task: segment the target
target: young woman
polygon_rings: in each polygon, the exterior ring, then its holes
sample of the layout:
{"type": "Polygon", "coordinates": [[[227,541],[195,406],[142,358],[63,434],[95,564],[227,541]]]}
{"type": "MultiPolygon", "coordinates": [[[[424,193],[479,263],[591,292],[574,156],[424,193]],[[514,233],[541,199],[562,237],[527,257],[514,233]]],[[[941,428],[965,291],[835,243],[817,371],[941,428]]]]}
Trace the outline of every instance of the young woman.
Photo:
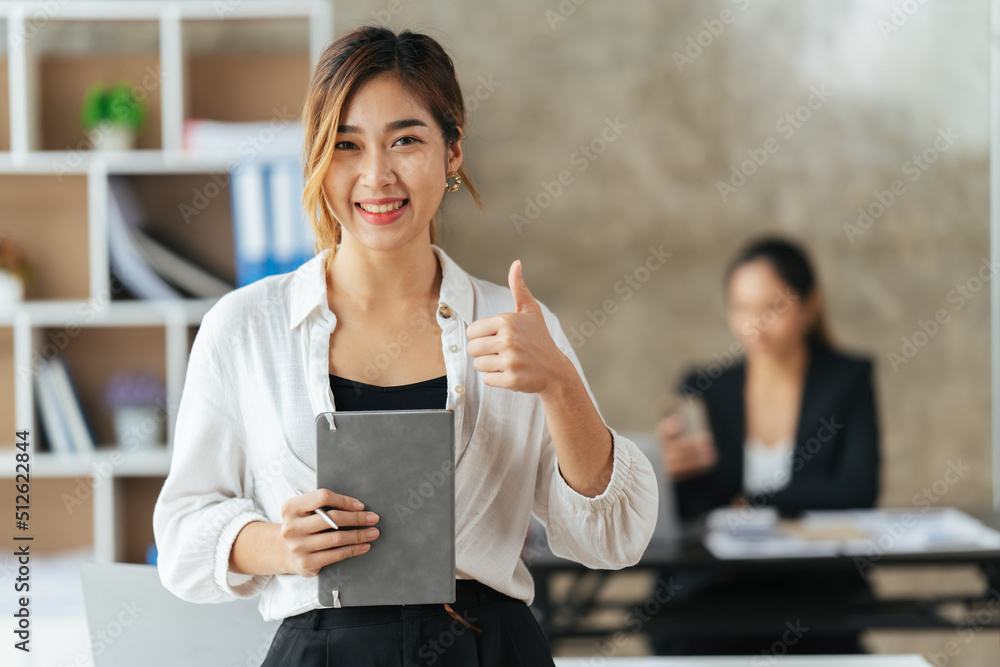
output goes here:
{"type": "Polygon", "coordinates": [[[637,562],[651,536],[657,513],[656,475],[637,447],[604,423],[575,354],[555,315],[528,291],[519,261],[511,265],[508,288],[470,276],[435,244],[435,214],[445,193],[466,184],[478,204],[478,196],[463,167],[462,138],[466,115],[452,62],[436,41],[424,35],[363,26],[338,39],[325,50],[313,73],[303,114],[306,134],[304,203],[316,233],[318,255],[292,273],[269,277],[224,296],[205,316],[194,343],[177,416],[172,465],[153,514],[161,580],[178,597],[197,602],[220,602],[262,594],[259,608],[265,620],[282,620],[263,665],[552,665],[551,653],[528,607],[533,598],[533,581],[520,556],[532,512],[546,525],[551,551],[594,568],[620,568],[637,562]],[[341,410],[443,408],[456,411],[456,600],[454,604],[326,608],[319,605],[315,578],[323,566],[378,548],[378,516],[364,509],[365,498],[344,497],[334,489],[316,489],[314,420],[319,413],[341,410]],[[314,510],[326,506],[337,525],[369,529],[332,531],[314,510]]]}
{"type": "Polygon", "coordinates": [[[803,250],[780,238],[764,238],[748,245],[732,263],[726,275],[727,315],[730,326],[745,354],[727,369],[706,369],[688,374],[680,384],[680,393],[703,400],[709,421],[707,433],[686,435],[683,423],[671,416],[658,425],[667,465],[673,478],[682,518],[691,518],[722,505],[772,505],[788,516],[806,510],[872,507],[875,501],[879,482],[879,449],[871,361],[835,350],[829,338],[814,272],[803,250]]]}
{"type": "MultiPolygon", "coordinates": [[[[794,243],[770,236],[751,243],[732,261],[725,278],[728,323],[742,350],[727,368],[709,367],[686,374],[678,393],[702,402],[707,420],[704,430],[688,428],[678,414],[667,417],[657,425],[667,474],[672,477],[681,519],[694,519],[718,507],[775,507],[782,515],[793,516],[805,510],[872,508],[878,495],[880,464],[878,423],[870,360],[836,351],[829,338],[814,270],[805,253],[794,243]]],[[[699,578],[680,571],[660,574],[688,584],[682,592],[707,604],[735,599],[772,601],[785,590],[799,596],[834,600],[839,596],[869,596],[870,591],[851,563],[845,569],[801,576],[784,571],[774,577],[747,577],[726,568],[699,578]]],[[[774,643],[774,636],[732,638],[716,634],[710,638],[662,637],[653,641],[657,653],[686,654],[713,653],[725,654],[758,653],[774,643]]],[[[814,631],[787,649],[797,653],[859,653],[857,634],[822,635],[814,631]]]]}

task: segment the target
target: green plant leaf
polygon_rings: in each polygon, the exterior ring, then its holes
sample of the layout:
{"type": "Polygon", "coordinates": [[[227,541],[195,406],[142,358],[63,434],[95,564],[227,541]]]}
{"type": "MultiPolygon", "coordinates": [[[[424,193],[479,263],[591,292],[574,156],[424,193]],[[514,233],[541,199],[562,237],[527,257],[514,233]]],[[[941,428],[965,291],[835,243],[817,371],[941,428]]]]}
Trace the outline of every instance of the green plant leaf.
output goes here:
{"type": "Polygon", "coordinates": [[[82,125],[86,131],[97,127],[104,121],[126,127],[137,132],[143,127],[146,118],[147,106],[146,100],[138,100],[134,94],[134,86],[126,81],[109,87],[103,84],[94,84],[86,91],[81,117],[82,125]]]}

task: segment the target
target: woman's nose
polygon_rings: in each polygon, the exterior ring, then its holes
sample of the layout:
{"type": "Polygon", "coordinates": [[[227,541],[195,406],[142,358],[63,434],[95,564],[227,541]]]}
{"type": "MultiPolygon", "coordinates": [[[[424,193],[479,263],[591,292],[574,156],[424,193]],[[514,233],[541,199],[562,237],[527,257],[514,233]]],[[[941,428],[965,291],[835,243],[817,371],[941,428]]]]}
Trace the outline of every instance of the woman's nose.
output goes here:
{"type": "Polygon", "coordinates": [[[377,190],[395,181],[395,177],[389,157],[385,151],[377,150],[369,150],[366,154],[362,169],[362,174],[363,184],[373,190],[377,190]]]}

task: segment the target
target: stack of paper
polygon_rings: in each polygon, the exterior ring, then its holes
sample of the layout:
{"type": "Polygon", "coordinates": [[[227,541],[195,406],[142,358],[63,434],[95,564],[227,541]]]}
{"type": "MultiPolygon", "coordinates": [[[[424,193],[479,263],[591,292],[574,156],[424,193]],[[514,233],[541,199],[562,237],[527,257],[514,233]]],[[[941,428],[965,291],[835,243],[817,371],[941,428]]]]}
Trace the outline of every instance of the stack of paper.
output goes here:
{"type": "Polygon", "coordinates": [[[250,122],[228,122],[205,119],[187,119],[184,124],[183,139],[183,148],[188,155],[227,156],[284,156],[301,154],[304,140],[304,130],[301,122],[283,119],[272,121],[250,122]]]}
{"type": "Polygon", "coordinates": [[[845,556],[869,556],[873,554],[915,554],[939,551],[955,552],[989,550],[1000,550],[1000,533],[957,509],[949,508],[894,509],[805,512],[800,520],[780,520],[772,508],[746,510],[726,508],[714,511],[707,520],[709,530],[704,539],[705,545],[714,556],[721,559],[794,558],[845,556]]]}

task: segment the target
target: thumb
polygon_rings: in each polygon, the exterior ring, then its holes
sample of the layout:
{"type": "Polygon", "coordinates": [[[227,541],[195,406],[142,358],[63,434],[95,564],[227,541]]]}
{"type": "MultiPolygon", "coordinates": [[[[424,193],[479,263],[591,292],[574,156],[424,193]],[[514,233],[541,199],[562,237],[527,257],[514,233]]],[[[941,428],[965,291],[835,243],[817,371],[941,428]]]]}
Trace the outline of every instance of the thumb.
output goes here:
{"type": "Polygon", "coordinates": [[[510,267],[508,278],[509,286],[515,301],[515,312],[530,312],[539,310],[537,303],[531,294],[522,276],[522,269],[520,260],[515,260],[510,267]]]}

